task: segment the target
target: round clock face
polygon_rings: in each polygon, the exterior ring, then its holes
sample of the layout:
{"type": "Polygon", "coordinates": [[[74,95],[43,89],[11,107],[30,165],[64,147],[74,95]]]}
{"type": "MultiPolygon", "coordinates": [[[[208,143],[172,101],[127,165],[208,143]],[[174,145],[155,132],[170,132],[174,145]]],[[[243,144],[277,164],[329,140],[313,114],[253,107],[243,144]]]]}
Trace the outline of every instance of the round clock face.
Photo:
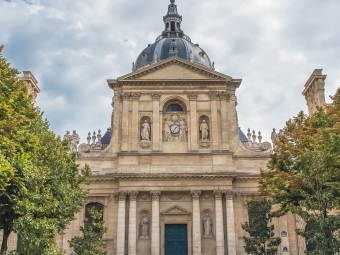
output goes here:
{"type": "Polygon", "coordinates": [[[170,131],[174,134],[177,134],[180,130],[179,126],[177,125],[172,125],[170,129],[172,130],[170,131]]]}

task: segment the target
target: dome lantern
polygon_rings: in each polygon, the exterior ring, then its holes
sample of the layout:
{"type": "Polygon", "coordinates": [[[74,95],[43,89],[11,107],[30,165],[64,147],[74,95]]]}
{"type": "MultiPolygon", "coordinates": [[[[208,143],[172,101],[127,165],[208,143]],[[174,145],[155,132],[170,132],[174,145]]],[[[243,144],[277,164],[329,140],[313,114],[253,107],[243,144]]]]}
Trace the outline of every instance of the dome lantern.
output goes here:
{"type": "Polygon", "coordinates": [[[163,17],[164,25],[165,25],[165,29],[162,34],[162,36],[167,37],[178,37],[182,35],[183,35],[183,31],[181,29],[182,16],[179,15],[177,11],[177,5],[173,4],[176,2],[173,0],[171,0],[171,2],[169,6],[168,7],[168,11],[167,15],[163,17]]]}
{"type": "Polygon", "coordinates": [[[163,18],[165,28],[161,35],[157,37],[154,44],[149,44],[140,54],[132,67],[132,71],[136,71],[140,69],[151,65],[171,57],[178,57],[185,60],[209,69],[214,70],[214,68],[208,56],[202,48],[200,48],[198,44],[193,44],[188,36],[181,30],[182,16],[178,14],[177,7],[175,0],[171,0],[168,6],[168,12],[163,18]]]}

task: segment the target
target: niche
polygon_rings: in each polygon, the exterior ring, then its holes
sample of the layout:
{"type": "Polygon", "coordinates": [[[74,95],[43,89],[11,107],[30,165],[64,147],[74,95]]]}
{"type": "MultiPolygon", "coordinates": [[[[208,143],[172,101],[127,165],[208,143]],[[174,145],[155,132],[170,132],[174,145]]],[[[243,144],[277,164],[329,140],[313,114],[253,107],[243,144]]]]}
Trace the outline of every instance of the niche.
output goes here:
{"type": "Polygon", "coordinates": [[[209,117],[202,115],[199,119],[198,129],[199,131],[199,141],[203,141],[202,142],[206,141],[210,141],[211,137],[210,134],[211,132],[210,128],[210,124],[209,117]]]}
{"type": "Polygon", "coordinates": [[[140,141],[144,141],[147,142],[151,141],[151,122],[151,118],[147,116],[143,116],[140,120],[140,141]]]}
{"type": "Polygon", "coordinates": [[[201,213],[202,234],[202,237],[205,238],[214,237],[214,231],[215,227],[214,216],[213,212],[209,209],[203,209],[201,213]]]}
{"type": "Polygon", "coordinates": [[[139,221],[138,233],[138,237],[141,239],[150,239],[151,235],[151,219],[149,211],[145,209],[144,209],[140,211],[139,216],[138,223],[139,221]]]}

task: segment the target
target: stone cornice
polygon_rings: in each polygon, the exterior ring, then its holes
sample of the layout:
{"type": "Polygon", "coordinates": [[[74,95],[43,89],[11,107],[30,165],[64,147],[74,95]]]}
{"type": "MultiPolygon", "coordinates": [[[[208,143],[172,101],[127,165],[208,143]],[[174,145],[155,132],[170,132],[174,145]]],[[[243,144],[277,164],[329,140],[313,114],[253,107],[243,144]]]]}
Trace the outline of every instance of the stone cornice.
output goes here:
{"type": "Polygon", "coordinates": [[[178,57],[172,57],[147,67],[128,74],[118,78],[118,80],[131,80],[149,74],[169,65],[175,64],[180,65],[187,68],[197,72],[202,73],[213,78],[218,79],[222,79],[229,80],[233,79],[231,77],[204,67],[188,61],[186,61],[178,57]]]}
{"type": "MultiPolygon", "coordinates": [[[[144,153],[136,152],[118,152],[117,155],[120,156],[162,156],[167,155],[167,153],[159,152],[144,153]]],[[[234,155],[234,153],[230,151],[220,152],[201,153],[199,152],[194,151],[192,152],[185,153],[186,156],[190,156],[192,155],[197,156],[216,155],[234,155]]],[[[171,156],[183,156],[183,153],[171,153],[170,157],[171,156]]],[[[239,158],[245,157],[246,158],[248,157],[246,156],[239,156],[239,158]]],[[[250,157],[259,158],[256,156],[252,156],[250,157]]],[[[262,157],[261,159],[263,159],[262,157]]]]}
{"type": "Polygon", "coordinates": [[[226,178],[242,180],[259,180],[261,176],[239,176],[235,175],[223,176],[219,175],[213,176],[206,177],[208,176],[192,176],[194,175],[188,176],[172,176],[174,177],[169,176],[164,178],[160,174],[153,177],[133,176],[118,176],[110,178],[93,178],[91,179],[92,183],[99,182],[112,182],[117,181],[120,179],[151,179],[156,180],[163,179],[161,180],[186,179],[190,179],[188,178],[195,179],[219,179],[226,178]]]}
{"type": "Polygon", "coordinates": [[[196,174],[192,173],[192,174],[187,173],[183,174],[175,174],[171,173],[171,174],[167,173],[151,174],[142,174],[144,175],[137,174],[133,174],[115,173],[117,174],[113,174],[114,178],[118,180],[121,179],[163,179],[161,180],[170,179],[189,179],[187,178],[194,179],[208,179],[206,178],[213,179],[220,178],[234,179],[237,175],[234,173],[227,173],[215,174],[217,173],[211,174],[196,174]]]}
{"type": "Polygon", "coordinates": [[[244,174],[228,173],[224,173],[216,174],[218,173],[208,174],[194,174],[196,173],[188,174],[190,173],[180,174],[161,173],[157,174],[143,174],[111,173],[113,174],[99,175],[90,177],[91,182],[110,182],[117,181],[121,179],[132,179],[130,180],[137,179],[165,180],[188,179],[231,179],[258,180],[260,177],[260,175],[250,175],[244,174]]]}
{"type": "Polygon", "coordinates": [[[182,79],[184,80],[127,80],[119,81],[118,84],[126,86],[144,86],[148,85],[153,84],[153,86],[163,86],[161,85],[168,86],[173,86],[180,85],[178,86],[189,85],[221,85],[232,86],[233,84],[229,82],[214,79],[210,79],[194,80],[182,79]]]}
{"type": "Polygon", "coordinates": [[[304,86],[305,88],[303,92],[301,93],[304,95],[306,94],[310,86],[315,80],[320,79],[325,80],[327,77],[327,75],[323,75],[322,72],[323,69],[315,69],[307,81],[304,86]]]}

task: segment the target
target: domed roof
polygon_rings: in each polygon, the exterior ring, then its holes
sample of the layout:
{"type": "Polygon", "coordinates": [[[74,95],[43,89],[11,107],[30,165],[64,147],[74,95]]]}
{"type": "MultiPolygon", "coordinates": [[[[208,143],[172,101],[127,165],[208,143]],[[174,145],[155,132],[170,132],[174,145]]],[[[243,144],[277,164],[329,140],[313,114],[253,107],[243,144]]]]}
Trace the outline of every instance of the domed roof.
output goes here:
{"type": "Polygon", "coordinates": [[[167,15],[163,17],[165,28],[161,35],[157,37],[155,43],[151,44],[141,52],[136,61],[133,65],[132,71],[135,71],[171,57],[175,57],[175,56],[210,69],[214,70],[214,63],[211,63],[210,59],[203,49],[200,48],[198,44],[193,44],[188,36],[185,35],[181,29],[182,16],[177,13],[177,6],[173,3],[176,1],[172,0],[170,5],[168,7],[168,11],[167,15]]]}

